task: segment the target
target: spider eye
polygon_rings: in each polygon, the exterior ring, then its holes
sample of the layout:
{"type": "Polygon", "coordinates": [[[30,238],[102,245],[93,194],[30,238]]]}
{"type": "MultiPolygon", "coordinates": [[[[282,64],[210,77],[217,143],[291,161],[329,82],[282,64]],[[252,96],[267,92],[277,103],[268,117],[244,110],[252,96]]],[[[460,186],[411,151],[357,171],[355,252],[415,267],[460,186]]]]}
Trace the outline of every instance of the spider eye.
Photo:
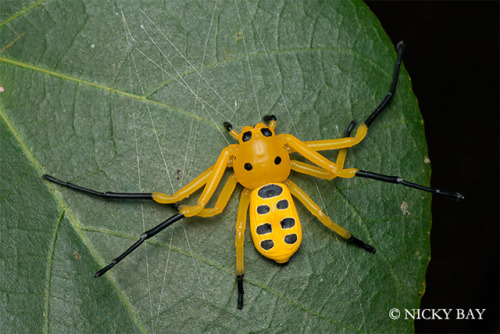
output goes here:
{"type": "Polygon", "coordinates": [[[262,134],[266,137],[268,137],[272,136],[272,132],[267,128],[262,128],[261,130],[262,134]]]}
{"type": "Polygon", "coordinates": [[[282,160],[280,156],[277,156],[274,161],[275,164],[278,165],[280,164],[282,160]]]}
{"type": "Polygon", "coordinates": [[[249,163],[245,163],[244,166],[244,168],[248,171],[252,170],[253,166],[249,163]]]}
{"type": "Polygon", "coordinates": [[[250,140],[252,136],[252,133],[250,131],[246,131],[248,132],[243,133],[242,137],[242,141],[245,142],[250,140]]]}

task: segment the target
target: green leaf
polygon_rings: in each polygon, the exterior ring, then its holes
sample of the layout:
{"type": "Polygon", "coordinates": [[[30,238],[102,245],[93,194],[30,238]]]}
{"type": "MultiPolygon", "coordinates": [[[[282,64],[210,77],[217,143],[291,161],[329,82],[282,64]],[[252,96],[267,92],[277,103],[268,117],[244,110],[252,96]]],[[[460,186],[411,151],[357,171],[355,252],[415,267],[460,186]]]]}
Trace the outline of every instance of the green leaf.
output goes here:
{"type": "MultiPolygon", "coordinates": [[[[323,226],[298,202],[304,233],[304,243],[288,265],[278,265],[257,254],[247,230],[245,245],[245,305],[242,311],[236,308],[234,231],[239,196],[237,190],[225,211],[214,218],[185,218],[147,242],[103,277],[95,280],[92,275],[137,240],[141,233],[174,214],[174,209],[144,201],[105,200],[84,195],[43,181],[43,172],[92,189],[120,192],[158,191],[173,193],[215,162],[220,151],[234,140],[223,130],[222,121],[230,121],[236,129],[259,122],[264,114],[275,114],[278,119],[277,133],[290,133],[305,141],[340,137],[352,118],[362,122],[384,97],[390,84],[396,53],[376,18],[361,1],[289,1],[141,2],[137,1],[95,2],[50,0],[3,2],[0,29],[0,119],[0,318],[2,332],[279,332],[412,332],[412,320],[391,320],[388,310],[417,308],[425,288],[424,277],[429,258],[430,196],[414,190],[360,178],[328,181],[294,173],[290,176],[333,220],[378,249],[374,255],[352,246],[323,226]]],[[[414,182],[428,184],[430,173],[422,121],[407,72],[402,70],[394,100],[372,126],[365,141],[348,151],[346,165],[391,175],[401,175],[414,182]]],[[[334,160],[337,152],[325,152],[325,157],[334,160]]],[[[186,201],[193,204],[199,193],[186,201]]]]}

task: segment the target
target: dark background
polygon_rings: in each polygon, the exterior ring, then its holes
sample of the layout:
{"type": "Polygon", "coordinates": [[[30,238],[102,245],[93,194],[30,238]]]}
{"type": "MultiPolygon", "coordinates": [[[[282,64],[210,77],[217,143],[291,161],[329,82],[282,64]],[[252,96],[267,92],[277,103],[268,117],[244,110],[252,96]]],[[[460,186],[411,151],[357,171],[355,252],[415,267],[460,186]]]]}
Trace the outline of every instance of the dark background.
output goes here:
{"type": "Polygon", "coordinates": [[[482,320],[420,320],[415,322],[416,332],[499,332],[499,130],[499,2],[417,1],[366,1],[394,43],[404,39],[406,46],[403,61],[412,79],[413,88],[423,115],[432,169],[432,184],[446,190],[460,191],[466,198],[461,202],[433,196],[433,222],[431,236],[431,260],[427,273],[427,286],[420,308],[486,309],[482,320]]]}

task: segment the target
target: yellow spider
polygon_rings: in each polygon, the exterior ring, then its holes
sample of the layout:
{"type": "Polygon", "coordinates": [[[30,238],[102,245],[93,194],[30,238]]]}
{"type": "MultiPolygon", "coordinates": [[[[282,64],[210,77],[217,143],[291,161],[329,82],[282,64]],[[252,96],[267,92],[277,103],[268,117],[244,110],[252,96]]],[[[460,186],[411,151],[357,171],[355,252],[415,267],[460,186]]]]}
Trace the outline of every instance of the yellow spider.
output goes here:
{"type": "Polygon", "coordinates": [[[145,241],[180,219],[194,216],[209,217],[222,213],[238,183],[244,187],[241,193],[236,225],[236,273],[238,289],[238,309],[243,308],[243,249],[247,212],[250,207],[250,230],[255,247],[262,255],[279,263],[286,263],[298,249],[302,240],[302,232],[299,219],[292,196],[296,198],[322,223],[345,239],[374,254],[376,249],[358,239],[328,218],[305,192],[288,178],[292,170],[323,179],[362,177],[398,184],[458,199],[464,198],[461,194],[442,191],[408,182],[399,177],[383,175],[351,168],[344,168],[346,149],[359,143],[365,138],[369,126],[391,100],[395,92],[404,45],[401,41],[397,46],[398,53],[390,91],[371,115],[358,128],[354,137],[349,134],[356,124],[353,120],[349,125],[344,138],[303,142],[289,134],[275,134],[276,117],[272,115],[265,116],[263,120],[269,124],[259,123],[254,127],[245,126],[240,133],[233,129],[230,123],[224,122],[225,129],[239,142],[223,149],[216,163],[184,187],[172,195],[155,192],[151,193],[126,193],[100,192],[59,180],[49,175],[43,174],[44,179],[75,190],[101,197],[123,199],[151,199],[162,204],[171,204],[181,201],[203,187],[203,191],[195,206],[180,206],[176,214],[155,227],[143,233],[139,240],[108,265],[97,272],[94,277],[100,277],[133,251],[145,241]],[[205,208],[218,186],[224,173],[227,168],[232,168],[234,172],[226,182],[213,208],[205,208]],[[330,161],[317,151],[340,149],[335,163],[330,161]],[[291,159],[290,154],[294,152],[299,153],[315,165],[291,159]]]}

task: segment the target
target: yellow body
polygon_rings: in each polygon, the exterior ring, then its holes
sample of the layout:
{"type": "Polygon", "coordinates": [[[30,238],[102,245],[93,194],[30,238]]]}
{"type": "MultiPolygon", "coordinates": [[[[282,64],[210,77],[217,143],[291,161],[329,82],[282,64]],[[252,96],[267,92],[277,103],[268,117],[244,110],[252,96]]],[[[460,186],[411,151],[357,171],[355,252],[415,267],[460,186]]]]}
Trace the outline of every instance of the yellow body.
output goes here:
{"type": "Polygon", "coordinates": [[[244,187],[250,189],[255,189],[263,185],[274,182],[282,182],[287,179],[291,171],[291,166],[290,157],[285,145],[280,136],[276,136],[273,129],[267,127],[264,123],[259,123],[253,128],[247,125],[243,128],[239,138],[240,142],[236,149],[233,161],[233,169],[239,183],[244,187]],[[270,135],[266,137],[263,132],[270,135]],[[248,166],[252,167],[248,171],[248,166]],[[245,141],[243,141],[247,138],[251,138],[245,141]]]}
{"type": "Polygon", "coordinates": [[[250,228],[253,241],[256,248],[262,255],[279,263],[286,263],[290,258],[298,249],[302,240],[302,231],[299,218],[293,201],[290,192],[285,184],[279,183],[271,183],[258,188],[252,191],[250,195],[250,228]],[[262,191],[272,187],[277,191],[268,196],[262,191]]]}
{"type": "Polygon", "coordinates": [[[221,213],[226,206],[238,183],[244,187],[241,195],[236,226],[236,274],[242,276],[244,271],[243,248],[247,214],[250,209],[250,221],[251,233],[255,247],[262,255],[280,263],[286,263],[298,249],[302,240],[302,230],[295,206],[292,199],[292,195],[297,199],[326,226],[347,240],[351,237],[350,233],[330,220],[312,200],[295,184],[288,179],[291,171],[306,174],[325,179],[332,179],[337,177],[352,178],[358,170],[354,168],[344,169],[346,148],[354,146],[363,140],[367,132],[367,127],[364,123],[359,126],[355,136],[336,139],[303,142],[289,134],[275,135],[276,120],[271,120],[269,124],[259,123],[254,127],[245,126],[240,133],[232,129],[228,130],[230,135],[238,140],[239,144],[233,144],[223,149],[216,163],[173,195],[168,195],[156,192],[152,194],[154,201],[161,203],[174,203],[188,197],[199,189],[204,188],[196,206],[179,206],[180,213],[187,217],[193,216],[210,217],[221,213]],[[226,169],[233,167],[234,173],[227,180],[214,206],[210,208],[205,207],[219,184],[226,169]],[[276,196],[259,196],[259,190],[275,185],[283,190],[276,196]],[[317,151],[340,149],[336,162],[331,162],[317,151]],[[297,152],[315,165],[291,159],[289,154],[297,152]],[[262,205],[269,206],[269,213],[259,213],[258,209],[262,205]],[[286,200],[288,204],[287,208],[277,209],[278,202],[286,200]],[[291,220],[295,223],[289,227],[291,220]]]}

